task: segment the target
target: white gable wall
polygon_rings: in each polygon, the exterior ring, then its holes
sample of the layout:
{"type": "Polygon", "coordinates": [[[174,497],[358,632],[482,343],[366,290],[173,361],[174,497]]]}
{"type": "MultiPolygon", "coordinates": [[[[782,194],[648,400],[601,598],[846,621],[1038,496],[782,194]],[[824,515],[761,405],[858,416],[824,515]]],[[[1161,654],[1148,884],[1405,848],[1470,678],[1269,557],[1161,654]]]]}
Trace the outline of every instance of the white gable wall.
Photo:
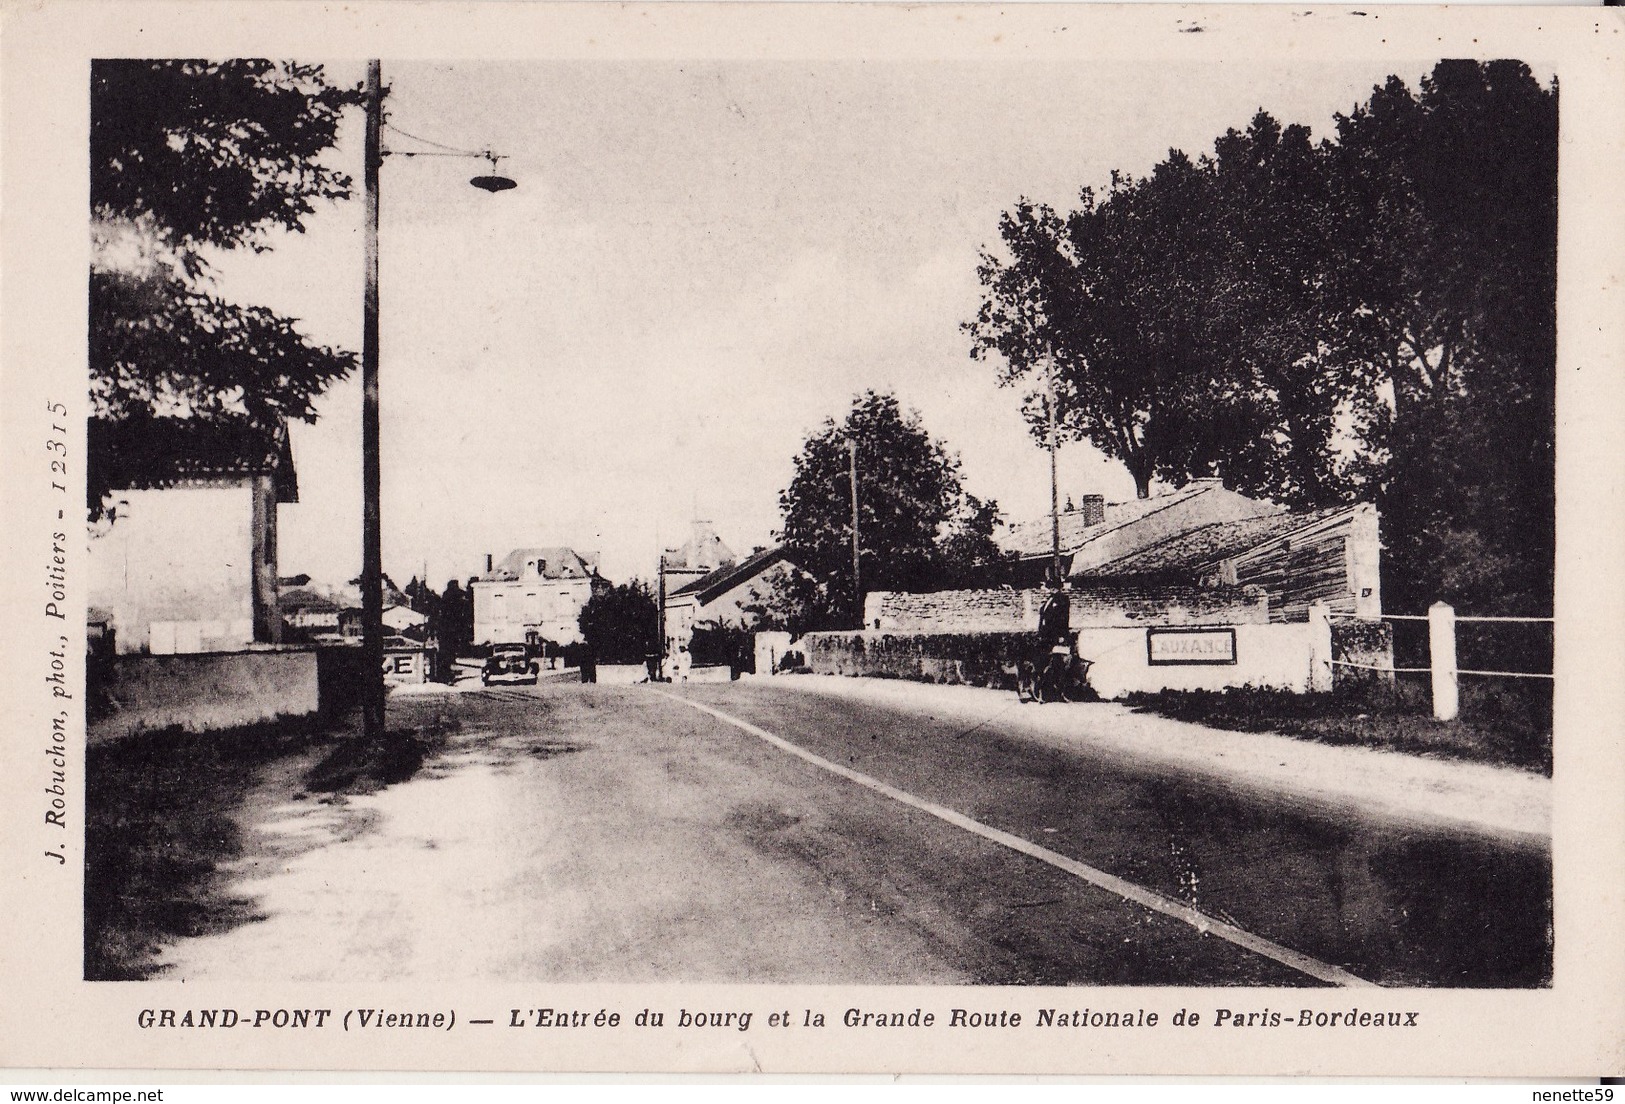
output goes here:
{"type": "Polygon", "coordinates": [[[115,495],[116,520],[94,527],[89,544],[89,604],[112,613],[117,651],[166,653],[232,650],[254,643],[253,496],[248,478],[149,490],[126,490],[115,495]]]}

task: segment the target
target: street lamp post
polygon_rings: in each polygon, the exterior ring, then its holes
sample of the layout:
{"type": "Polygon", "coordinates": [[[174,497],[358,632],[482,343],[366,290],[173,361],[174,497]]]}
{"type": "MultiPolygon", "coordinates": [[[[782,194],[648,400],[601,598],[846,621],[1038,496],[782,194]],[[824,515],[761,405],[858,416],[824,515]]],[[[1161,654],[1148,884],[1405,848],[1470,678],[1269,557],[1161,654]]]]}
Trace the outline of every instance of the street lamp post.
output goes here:
{"type": "MultiPolygon", "coordinates": [[[[363,676],[362,704],[363,737],[377,740],[385,734],[384,638],[382,618],[381,489],[379,397],[379,176],[384,157],[381,64],[379,59],[368,60],[364,95],[366,117],[364,163],[364,281],[362,370],[363,536],[361,585],[363,676]]],[[[439,156],[482,157],[492,162],[492,174],[471,179],[472,186],[494,193],[516,187],[515,181],[495,174],[498,158],[488,151],[450,151],[439,156]]]]}
{"type": "Polygon", "coordinates": [[[379,301],[378,280],[379,172],[382,162],[382,93],[380,60],[372,59],[367,67],[364,183],[365,205],[364,245],[365,265],[362,361],[363,539],[362,562],[362,644],[365,681],[362,704],[364,737],[378,739],[385,731],[384,653],[382,615],[380,423],[379,419],[379,301]]]}

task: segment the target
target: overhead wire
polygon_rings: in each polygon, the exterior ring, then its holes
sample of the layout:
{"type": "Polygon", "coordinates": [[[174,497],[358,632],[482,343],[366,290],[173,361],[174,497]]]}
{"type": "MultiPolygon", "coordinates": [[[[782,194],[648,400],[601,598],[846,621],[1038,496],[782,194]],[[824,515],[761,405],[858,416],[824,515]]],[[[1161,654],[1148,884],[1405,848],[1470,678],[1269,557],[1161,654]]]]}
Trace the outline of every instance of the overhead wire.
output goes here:
{"type": "MultiPolygon", "coordinates": [[[[448,151],[446,155],[456,155],[472,157],[485,157],[490,155],[488,150],[468,150],[442,143],[407,132],[392,123],[385,121],[384,127],[405,138],[432,146],[440,150],[448,151]]],[[[434,155],[424,152],[420,152],[415,155],[434,155]]],[[[413,155],[403,151],[395,151],[407,155],[413,155]]]]}

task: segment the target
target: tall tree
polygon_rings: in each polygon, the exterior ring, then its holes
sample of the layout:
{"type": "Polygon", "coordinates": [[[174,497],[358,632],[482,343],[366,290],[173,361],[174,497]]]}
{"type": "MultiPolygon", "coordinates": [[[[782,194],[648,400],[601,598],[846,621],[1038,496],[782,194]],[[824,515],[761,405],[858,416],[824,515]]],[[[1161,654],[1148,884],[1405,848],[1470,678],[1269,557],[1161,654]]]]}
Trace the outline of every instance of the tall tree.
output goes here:
{"type": "Polygon", "coordinates": [[[1175,405],[1161,453],[1160,474],[1176,483],[1193,476],[1218,475],[1235,488],[1294,506],[1319,506],[1347,498],[1355,477],[1341,449],[1342,426],[1349,417],[1348,374],[1329,346],[1336,313],[1327,293],[1326,265],[1341,225],[1330,192],[1324,146],[1314,145],[1307,127],[1282,125],[1260,110],[1245,130],[1231,129],[1217,139],[1213,156],[1203,158],[1204,190],[1197,216],[1209,226],[1214,247],[1207,257],[1208,283],[1191,306],[1197,318],[1193,329],[1206,357],[1185,401],[1175,405]]]}
{"type": "Polygon", "coordinates": [[[1522,62],[1441,61],[1415,92],[1395,77],[1373,91],[1370,101],[1338,120],[1335,176],[1351,226],[1334,267],[1345,309],[1343,337],[1349,359],[1364,366],[1363,424],[1377,460],[1375,485],[1387,524],[1390,559],[1402,567],[1383,586],[1402,601],[1422,603],[1441,596],[1466,605],[1549,613],[1555,550],[1555,440],[1557,145],[1557,89],[1541,86],[1522,62]]]}
{"type": "Polygon", "coordinates": [[[646,654],[658,647],[658,605],[654,589],[643,580],[633,579],[629,583],[596,588],[583,606],[578,618],[579,629],[587,646],[598,661],[609,663],[641,664],[646,654]]]}
{"type": "Polygon", "coordinates": [[[223,298],[215,287],[207,257],[208,249],[267,249],[274,230],[300,230],[318,202],[348,197],[351,180],[321,160],[334,144],[342,112],[359,94],[332,86],[320,67],[261,61],[116,60],[94,61],[91,74],[90,191],[94,246],[89,290],[91,398],[89,506],[97,514],[111,486],[153,486],[173,477],[173,458],[156,445],[184,435],[151,432],[156,418],[218,425],[272,439],[288,419],[315,420],[315,397],[353,368],[354,355],[306,341],[292,319],[223,298]]]}
{"type": "Polygon", "coordinates": [[[1336,138],[1314,144],[1306,128],[1281,125],[1261,111],[1245,131],[1229,130],[1196,162],[1175,150],[1144,179],[1115,174],[1103,199],[1085,189],[1079,209],[1065,216],[1021,201],[1000,221],[1001,252],[983,257],[984,304],[968,329],[974,357],[998,358],[1003,382],[1035,385],[1028,418],[1040,433],[1051,364],[1063,430],[1124,461],[1143,496],[1153,475],[1177,483],[1202,474],[1289,505],[1316,506],[1360,496],[1376,498],[1384,517],[1386,595],[1404,607],[1444,598],[1484,608],[1549,610],[1553,561],[1557,96],[1519,62],[1444,61],[1414,91],[1394,76],[1337,124],[1336,138]]]}
{"type": "Polygon", "coordinates": [[[1005,256],[984,253],[979,272],[986,294],[977,318],[966,324],[975,358],[1000,358],[1002,382],[1034,387],[1026,412],[1036,437],[1047,433],[1047,396],[1054,390],[1059,428],[1066,437],[1088,441],[1126,465],[1142,498],[1148,496],[1151,478],[1177,464],[1191,410],[1213,391],[1212,352],[1205,340],[1203,303],[1210,297],[1222,248],[1216,225],[1208,218],[1211,166],[1174,151],[1144,180],[1115,173],[1105,197],[1083,189],[1080,208],[1063,218],[1051,208],[1022,201],[1000,219],[1005,256]]]}
{"type": "Polygon", "coordinates": [[[962,490],[959,460],[925,430],[915,412],[904,412],[894,395],[868,391],[858,397],[843,423],[831,419],[805,441],[790,484],[779,498],[784,522],[781,534],[791,560],[809,574],[815,584],[798,592],[821,605],[800,618],[807,627],[851,627],[862,614],[852,584],[851,441],[856,445],[861,587],[865,590],[934,590],[944,585],[946,556],[974,554],[978,525],[990,532],[998,517],[997,504],[970,499],[962,490]]]}

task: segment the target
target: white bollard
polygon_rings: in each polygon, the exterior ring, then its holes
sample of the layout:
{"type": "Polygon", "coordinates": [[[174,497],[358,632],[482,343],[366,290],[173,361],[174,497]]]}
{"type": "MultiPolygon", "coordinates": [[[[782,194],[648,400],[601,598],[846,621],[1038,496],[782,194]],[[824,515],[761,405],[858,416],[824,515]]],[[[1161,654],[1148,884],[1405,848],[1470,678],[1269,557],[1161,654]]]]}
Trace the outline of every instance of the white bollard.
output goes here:
{"type": "Polygon", "coordinates": [[[1436,719],[1442,721],[1455,720],[1459,711],[1459,693],[1456,651],[1455,616],[1453,608],[1444,602],[1437,602],[1429,608],[1428,614],[1433,711],[1436,719]]]}
{"type": "Polygon", "coordinates": [[[1310,667],[1308,688],[1310,692],[1330,692],[1334,686],[1329,608],[1322,602],[1315,602],[1309,607],[1308,618],[1310,641],[1310,667]]]}

